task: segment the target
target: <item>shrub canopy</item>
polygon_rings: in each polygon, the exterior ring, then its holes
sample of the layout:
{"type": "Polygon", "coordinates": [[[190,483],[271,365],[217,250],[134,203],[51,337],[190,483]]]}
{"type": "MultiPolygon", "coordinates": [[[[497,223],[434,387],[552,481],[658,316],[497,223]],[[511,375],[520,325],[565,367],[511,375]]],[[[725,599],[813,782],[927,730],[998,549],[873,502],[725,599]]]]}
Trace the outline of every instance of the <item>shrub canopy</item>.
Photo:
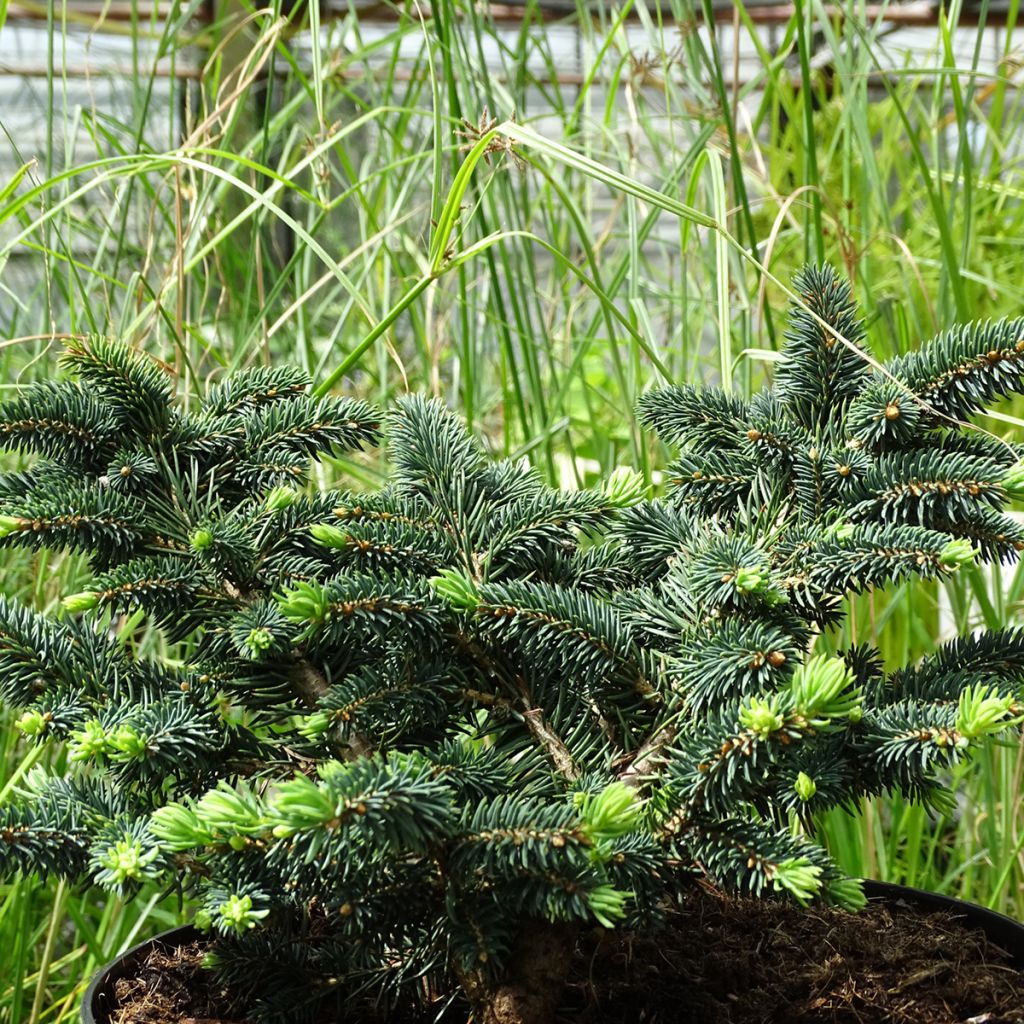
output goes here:
{"type": "Polygon", "coordinates": [[[212,387],[200,407],[176,401],[168,373],[122,343],[76,342],[64,356],[72,379],[32,386],[0,408],[0,434],[8,448],[38,456],[28,469],[0,477],[0,532],[4,544],[84,551],[95,573],[88,590],[68,597],[59,617],[0,602],[0,693],[33,743],[66,743],[70,772],[35,771],[0,816],[0,870],[60,873],[129,896],[148,881],[177,884],[199,901],[198,921],[216,934],[214,963],[256,1021],[302,1021],[353,999],[399,1006],[463,994],[485,1021],[543,1019],[544,1009],[498,1010],[499,1000],[525,986],[544,928],[571,929],[656,926],[698,872],[734,890],[859,906],[863,895],[814,841],[815,815],[887,791],[948,808],[943,770],[975,743],[1020,721],[1024,632],[988,633],[953,641],[918,665],[884,673],[876,652],[862,646],[831,657],[810,655],[815,639],[842,621],[845,595],[912,577],[942,578],[981,557],[1008,561],[1024,544],[1024,530],[1002,510],[1020,481],[1016,449],[961,422],[995,396],[1024,390],[1024,320],[958,327],[885,367],[872,367],[855,348],[863,336],[848,287],[829,268],[808,268],[798,280],[800,297],[775,385],[747,401],[716,388],[669,387],[646,394],[639,415],[676,451],[664,497],[651,499],[641,477],[619,470],[595,490],[554,491],[522,461],[494,461],[441,401],[406,397],[383,418],[356,399],[311,397],[305,375],[291,368],[245,370],[212,387]],[[357,493],[314,486],[309,465],[374,442],[386,433],[393,473],[383,489],[357,493]],[[144,642],[143,621],[163,632],[163,646],[144,642]]]}

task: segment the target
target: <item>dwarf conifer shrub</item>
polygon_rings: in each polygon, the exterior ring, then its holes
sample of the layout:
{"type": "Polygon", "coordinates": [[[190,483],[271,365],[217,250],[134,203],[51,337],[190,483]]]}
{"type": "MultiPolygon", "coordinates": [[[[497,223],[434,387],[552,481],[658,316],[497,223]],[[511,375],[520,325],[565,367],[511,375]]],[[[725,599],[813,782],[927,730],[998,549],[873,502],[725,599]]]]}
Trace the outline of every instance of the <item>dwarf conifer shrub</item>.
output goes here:
{"type": "Polygon", "coordinates": [[[828,269],[807,269],[797,283],[810,313],[796,310],[776,385],[747,401],[711,388],[674,387],[648,393],[639,413],[677,452],[665,498],[648,500],[640,477],[620,470],[594,491],[554,491],[523,463],[493,460],[442,402],[405,398],[381,421],[362,401],[311,398],[306,377],[290,368],[241,372],[210,388],[201,407],[179,403],[162,368],[115,342],[76,343],[65,355],[73,379],[33,387],[0,408],[0,431],[8,448],[38,456],[29,469],[0,478],[2,543],[86,552],[95,578],[53,617],[4,601],[0,608],[0,694],[30,742],[67,745],[69,775],[35,772],[0,813],[0,870],[57,873],[129,897],[147,882],[179,887],[193,897],[212,942],[211,965],[234,994],[236,1015],[266,1024],[435,1015],[446,1006],[489,1024],[552,1021],[575,937],[585,928],[651,928],[664,923],[696,873],[737,891],[859,906],[860,884],[843,876],[812,838],[815,814],[890,790],[942,807],[950,801],[942,771],[973,745],[1020,722],[1024,632],[961,638],[915,666],[884,674],[877,653],[861,647],[837,657],[811,656],[815,638],[842,620],[843,595],[909,577],[944,577],[980,557],[1009,560],[1024,542],[1024,531],[1001,510],[1020,480],[1015,450],[961,423],[994,396],[1024,390],[1024,320],[959,327],[877,372],[844,343],[862,340],[848,287],[828,269]],[[375,442],[383,429],[394,471],[384,488],[364,493],[315,489],[308,463],[375,442]]]}

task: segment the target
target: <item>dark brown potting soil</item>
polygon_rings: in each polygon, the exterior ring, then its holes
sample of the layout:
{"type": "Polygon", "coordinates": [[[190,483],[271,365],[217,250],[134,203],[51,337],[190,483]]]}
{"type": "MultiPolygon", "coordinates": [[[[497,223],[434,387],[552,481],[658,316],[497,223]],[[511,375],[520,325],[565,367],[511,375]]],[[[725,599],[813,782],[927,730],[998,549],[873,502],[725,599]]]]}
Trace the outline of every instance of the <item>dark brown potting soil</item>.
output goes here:
{"type": "Polygon", "coordinates": [[[111,1012],[109,1024],[245,1024],[223,1015],[223,1008],[228,1002],[226,994],[218,991],[211,973],[203,968],[202,963],[206,950],[206,943],[194,942],[168,950],[161,948],[152,950],[133,975],[117,980],[114,985],[115,1009],[111,1012]]]}
{"type": "MultiPolygon", "coordinates": [[[[1006,953],[946,914],[925,914],[892,904],[874,905],[856,915],[820,908],[802,910],[781,902],[730,899],[695,888],[668,928],[658,934],[625,936],[593,933],[584,938],[563,998],[564,1012],[555,1024],[1024,1024],[1024,972],[1013,968],[1006,953]]],[[[247,1024],[218,1010],[224,1000],[201,966],[204,948],[194,943],[173,953],[154,952],[135,977],[117,982],[118,1004],[109,1024],[247,1024]]],[[[466,1024],[465,1012],[444,1017],[453,1024],[466,1024]]]]}

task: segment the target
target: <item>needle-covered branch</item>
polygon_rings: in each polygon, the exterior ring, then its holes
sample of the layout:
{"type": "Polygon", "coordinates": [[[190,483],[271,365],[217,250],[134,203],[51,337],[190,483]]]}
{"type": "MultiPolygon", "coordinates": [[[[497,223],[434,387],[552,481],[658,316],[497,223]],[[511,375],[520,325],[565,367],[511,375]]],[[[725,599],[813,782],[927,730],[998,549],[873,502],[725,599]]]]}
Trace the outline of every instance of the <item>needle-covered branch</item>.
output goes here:
{"type": "Polygon", "coordinates": [[[1024,545],[1024,530],[1004,512],[1024,491],[1016,449],[955,422],[996,396],[1023,389],[1020,322],[964,326],[877,371],[855,350],[868,344],[848,287],[828,268],[810,268],[796,283],[807,309],[794,313],[775,386],[744,400],[713,388],[673,386],[645,394],[639,413],[675,449],[661,497],[625,466],[591,489],[558,491],[522,461],[496,461],[443,402],[410,396],[382,416],[355,397],[311,397],[307,375],[291,367],[246,369],[211,384],[204,399],[176,403],[170,370],[114,341],[75,342],[65,362],[77,378],[28,389],[0,405],[0,445],[37,461],[0,478],[0,545],[84,551],[94,575],[48,616],[0,599],[0,699],[15,709],[23,743],[66,748],[68,779],[33,771],[0,808],[0,870],[55,872],[127,898],[145,886],[174,884],[194,898],[220,983],[233,991],[238,1019],[287,1024],[357,1017],[369,1005],[409,1017],[428,994],[481,1021],[548,1024],[556,987],[582,930],[657,927],[697,874],[738,891],[857,907],[864,897],[813,839],[816,815],[890,790],[946,808],[945,769],[1024,716],[1024,643],[1018,631],[977,634],[888,674],[868,648],[816,656],[817,637],[841,622],[847,595],[896,583],[946,580],[983,559],[1011,560],[1024,545]],[[377,490],[316,489],[310,462],[371,445],[384,429],[392,473],[377,490]]]}

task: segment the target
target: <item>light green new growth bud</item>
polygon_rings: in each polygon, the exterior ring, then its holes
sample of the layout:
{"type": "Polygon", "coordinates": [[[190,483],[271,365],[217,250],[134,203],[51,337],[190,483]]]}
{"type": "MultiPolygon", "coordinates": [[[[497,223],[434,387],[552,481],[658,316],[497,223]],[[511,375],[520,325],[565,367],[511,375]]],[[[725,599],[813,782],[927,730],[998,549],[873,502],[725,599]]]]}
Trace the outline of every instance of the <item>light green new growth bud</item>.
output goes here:
{"type": "Polygon", "coordinates": [[[348,545],[350,541],[349,533],[329,524],[312,524],[309,529],[311,534],[318,543],[328,548],[342,548],[348,545]]]}
{"type": "Polygon", "coordinates": [[[110,879],[120,885],[131,879],[140,880],[147,876],[146,868],[160,855],[158,849],[154,848],[144,852],[141,843],[127,834],[123,839],[117,842],[103,854],[100,861],[110,879]]]}
{"type": "Polygon", "coordinates": [[[807,718],[811,724],[820,727],[826,725],[830,720],[855,715],[860,707],[860,690],[852,687],[853,675],[848,665],[840,658],[820,654],[808,660],[798,667],[791,681],[791,690],[797,712],[807,718]]]}
{"type": "MultiPolygon", "coordinates": [[[[304,776],[299,775],[278,785],[270,802],[270,816],[275,823],[289,830],[289,834],[300,830],[324,825],[335,820],[337,816],[335,803],[319,785],[304,776]]],[[[276,826],[273,834],[278,835],[276,826]]]]}
{"type": "Polygon", "coordinates": [[[72,732],[69,743],[70,758],[74,761],[82,761],[95,758],[107,752],[108,748],[108,736],[101,723],[96,718],[85,722],[81,729],[72,732]]]}
{"type": "Polygon", "coordinates": [[[246,645],[255,652],[261,652],[266,650],[271,647],[274,641],[273,633],[269,629],[260,627],[252,629],[246,639],[246,645]]]}
{"type": "Polygon", "coordinates": [[[333,722],[333,716],[327,712],[316,712],[299,719],[298,731],[304,738],[313,740],[318,738],[329,730],[333,722]]]}
{"type": "Polygon", "coordinates": [[[125,724],[118,727],[108,739],[108,748],[117,760],[130,760],[144,756],[147,750],[148,738],[130,725],[125,724]]]}
{"type": "Polygon", "coordinates": [[[841,542],[850,539],[854,533],[854,526],[851,524],[840,519],[825,529],[825,536],[830,539],[841,542]]]}
{"type": "Polygon", "coordinates": [[[319,623],[323,621],[329,609],[329,605],[323,588],[314,583],[304,582],[297,585],[292,589],[276,595],[278,609],[284,617],[293,622],[319,623]]]}
{"type": "Polygon", "coordinates": [[[854,878],[841,878],[829,880],[825,885],[825,895],[828,901],[846,910],[853,912],[863,909],[867,902],[862,880],[854,878]]]}
{"type": "Polygon", "coordinates": [[[603,490],[610,504],[619,508],[625,508],[639,503],[645,497],[646,487],[642,475],[627,467],[617,467],[609,476],[604,483],[603,490]]]}
{"type": "Polygon", "coordinates": [[[26,735],[31,736],[39,736],[44,732],[52,716],[43,713],[37,710],[30,710],[22,714],[15,723],[15,726],[26,735]]]}
{"type": "Polygon", "coordinates": [[[1007,470],[1001,482],[1003,489],[1012,497],[1017,499],[1024,498],[1024,461],[1019,461],[1007,470]]]}
{"type": "Polygon", "coordinates": [[[1001,696],[997,688],[979,684],[966,687],[960,695],[955,728],[964,742],[958,742],[957,746],[966,746],[972,741],[987,735],[993,735],[1024,721],[1024,716],[1014,717],[1015,701],[1013,695],[1001,696]]]}
{"type": "Polygon", "coordinates": [[[191,533],[189,537],[189,543],[192,549],[196,551],[204,551],[211,547],[214,541],[214,536],[212,531],[207,528],[198,528],[191,533]]]}
{"type": "Polygon", "coordinates": [[[601,926],[610,929],[615,927],[619,921],[626,917],[625,906],[630,894],[619,891],[609,884],[602,884],[587,894],[587,902],[592,914],[601,926]]]}
{"type": "Polygon", "coordinates": [[[741,593],[752,593],[761,589],[767,581],[768,576],[767,571],[762,567],[745,567],[739,569],[736,573],[734,581],[737,590],[741,593]]]}
{"type": "Polygon", "coordinates": [[[479,603],[479,597],[472,581],[462,573],[454,569],[445,569],[428,581],[436,594],[454,608],[470,611],[476,608],[479,603]]]}
{"type": "Polygon", "coordinates": [[[6,537],[13,533],[17,532],[24,529],[27,521],[20,518],[6,515],[0,515],[0,538],[6,537]]]}
{"type": "Polygon", "coordinates": [[[217,787],[203,795],[195,804],[195,814],[201,824],[214,832],[235,833],[251,833],[263,830],[265,826],[262,813],[255,797],[250,794],[237,791],[223,780],[217,787]]]}
{"type": "Polygon", "coordinates": [[[253,904],[250,896],[231,895],[228,900],[220,904],[217,910],[221,927],[232,930],[239,934],[243,934],[247,931],[255,927],[257,922],[268,915],[268,910],[253,910],[253,904]]]}
{"type": "Polygon", "coordinates": [[[818,790],[815,781],[806,772],[800,771],[794,784],[794,790],[803,802],[807,802],[811,800],[818,790]]]}
{"type": "Polygon", "coordinates": [[[99,603],[100,595],[94,592],[86,591],[64,597],[61,603],[63,609],[73,614],[83,612],[95,608],[99,603]]]}
{"type": "Polygon", "coordinates": [[[204,826],[195,813],[189,808],[180,804],[170,803],[154,811],[150,818],[150,831],[172,851],[181,851],[208,844],[213,841],[212,832],[204,826]]]}
{"type": "Polygon", "coordinates": [[[739,719],[742,726],[747,729],[762,737],[766,737],[778,731],[783,727],[785,718],[773,700],[764,701],[753,696],[748,703],[741,706],[739,713],[739,719]]]}
{"type": "Polygon", "coordinates": [[[607,842],[634,830],[637,826],[642,807],[633,790],[621,782],[613,782],[596,794],[578,794],[577,802],[580,809],[583,832],[595,843],[607,842]]]}
{"type": "Polygon", "coordinates": [[[805,904],[817,895],[821,888],[822,868],[812,864],[805,856],[797,858],[788,858],[776,864],[771,872],[771,881],[774,888],[787,891],[801,904],[805,904]]]}
{"type": "Polygon", "coordinates": [[[299,496],[295,489],[285,486],[279,486],[272,489],[266,496],[264,505],[267,511],[281,511],[291,506],[299,496]]]}
{"type": "Polygon", "coordinates": [[[968,540],[961,538],[949,541],[942,549],[939,554],[939,560],[941,568],[949,572],[955,571],[960,568],[974,563],[978,557],[980,553],[968,540]]]}

